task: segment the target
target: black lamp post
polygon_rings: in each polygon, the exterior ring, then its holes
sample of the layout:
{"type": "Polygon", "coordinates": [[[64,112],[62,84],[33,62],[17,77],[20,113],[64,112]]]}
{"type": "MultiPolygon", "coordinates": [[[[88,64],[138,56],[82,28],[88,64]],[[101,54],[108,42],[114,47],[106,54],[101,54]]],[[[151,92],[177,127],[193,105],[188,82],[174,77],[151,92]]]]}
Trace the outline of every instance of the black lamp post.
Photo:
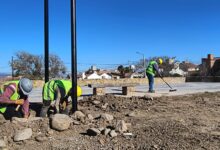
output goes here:
{"type": "Polygon", "coordinates": [[[72,83],[72,112],[75,112],[77,109],[77,65],[76,65],[77,63],[77,59],[76,55],[77,57],[76,48],[76,0],[71,0],[71,63],[72,61],[71,67],[72,83]]]}

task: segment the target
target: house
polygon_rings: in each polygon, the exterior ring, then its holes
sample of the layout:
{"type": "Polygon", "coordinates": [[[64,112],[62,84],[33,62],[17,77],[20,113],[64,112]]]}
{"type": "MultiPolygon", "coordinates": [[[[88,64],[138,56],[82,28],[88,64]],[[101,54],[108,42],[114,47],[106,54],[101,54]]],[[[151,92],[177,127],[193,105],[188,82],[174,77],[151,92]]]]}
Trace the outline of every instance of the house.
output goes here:
{"type": "Polygon", "coordinates": [[[191,71],[198,71],[199,70],[198,66],[188,61],[183,61],[179,64],[179,68],[186,72],[191,71]]]}
{"type": "Polygon", "coordinates": [[[100,76],[103,78],[101,79],[112,79],[112,76],[110,74],[106,73],[102,73],[100,76]]]}
{"type": "Polygon", "coordinates": [[[178,76],[185,76],[186,75],[186,71],[185,73],[181,68],[180,70],[180,64],[179,63],[175,63],[174,66],[174,68],[168,73],[171,74],[173,76],[177,75],[178,76]]]}
{"type": "Polygon", "coordinates": [[[202,58],[202,64],[200,66],[200,75],[204,76],[213,75],[218,75],[220,71],[220,65],[219,67],[220,61],[220,57],[214,57],[214,55],[210,54],[208,54],[207,58],[202,58]]]}
{"type": "Polygon", "coordinates": [[[132,78],[130,79],[137,78],[143,78],[143,74],[137,73],[125,73],[125,78],[132,78]]]}
{"type": "Polygon", "coordinates": [[[111,75],[112,79],[120,79],[120,73],[118,72],[111,72],[111,75]]]}
{"type": "Polygon", "coordinates": [[[102,79],[102,77],[100,75],[99,76],[95,70],[93,73],[86,75],[86,79],[102,79]]]}

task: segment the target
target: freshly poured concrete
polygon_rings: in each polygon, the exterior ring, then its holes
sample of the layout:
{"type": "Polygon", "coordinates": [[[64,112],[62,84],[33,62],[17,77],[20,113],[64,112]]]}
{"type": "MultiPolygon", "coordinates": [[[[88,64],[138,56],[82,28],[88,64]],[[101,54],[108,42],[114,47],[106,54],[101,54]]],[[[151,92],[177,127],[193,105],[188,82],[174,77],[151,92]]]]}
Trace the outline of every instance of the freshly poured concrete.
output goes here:
{"type": "MultiPolygon", "coordinates": [[[[130,96],[142,96],[147,95],[155,97],[158,96],[165,96],[182,95],[195,93],[204,92],[213,92],[220,91],[220,83],[194,82],[191,83],[187,82],[188,83],[171,84],[171,85],[173,88],[178,90],[174,92],[169,92],[169,88],[170,89],[166,84],[160,84],[155,86],[155,89],[156,93],[148,93],[148,85],[142,85],[135,87],[135,92],[131,95],[127,95],[130,96]]],[[[32,93],[30,94],[29,98],[31,102],[42,102],[42,88],[34,88],[32,93]]],[[[106,89],[106,93],[113,93],[113,94],[122,96],[121,94],[122,92],[120,87],[107,87],[106,89]]],[[[82,96],[85,96],[92,95],[92,88],[86,87],[88,86],[83,86],[82,88],[83,94],[82,92],[82,96]]]]}

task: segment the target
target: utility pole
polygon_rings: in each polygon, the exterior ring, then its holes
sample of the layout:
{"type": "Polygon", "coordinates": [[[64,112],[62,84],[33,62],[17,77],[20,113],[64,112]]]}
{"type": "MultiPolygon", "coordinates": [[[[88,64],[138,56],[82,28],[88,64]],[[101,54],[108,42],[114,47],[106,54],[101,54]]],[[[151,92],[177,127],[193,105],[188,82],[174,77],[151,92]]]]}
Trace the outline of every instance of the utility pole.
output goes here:
{"type": "Polygon", "coordinates": [[[144,73],[144,78],[146,78],[146,68],[145,57],[143,53],[137,52],[135,53],[142,55],[143,59],[143,63],[144,73]]]}
{"type": "Polygon", "coordinates": [[[71,0],[71,62],[72,62],[71,66],[72,82],[72,112],[74,113],[77,109],[77,59],[76,42],[76,0],[71,0]]]}
{"type": "Polygon", "coordinates": [[[14,80],[14,60],[12,55],[11,65],[12,73],[11,77],[12,75],[12,80],[14,80]]]}

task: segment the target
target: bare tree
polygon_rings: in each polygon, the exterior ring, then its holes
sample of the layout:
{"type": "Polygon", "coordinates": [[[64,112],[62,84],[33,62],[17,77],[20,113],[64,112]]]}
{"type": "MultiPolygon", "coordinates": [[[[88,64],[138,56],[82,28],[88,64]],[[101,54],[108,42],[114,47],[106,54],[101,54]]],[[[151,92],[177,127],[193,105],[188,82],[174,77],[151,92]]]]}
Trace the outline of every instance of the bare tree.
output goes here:
{"type": "MultiPolygon", "coordinates": [[[[41,56],[34,55],[26,52],[24,51],[20,51],[16,53],[16,56],[13,62],[14,75],[17,76],[23,76],[36,79],[41,79],[42,77],[42,67],[43,65],[41,56]]],[[[10,62],[9,63],[12,67],[12,62],[10,62]]]]}
{"type": "Polygon", "coordinates": [[[67,69],[64,64],[62,60],[56,55],[52,54],[50,54],[49,61],[49,67],[50,75],[52,78],[59,77],[65,74],[67,69]]]}
{"type": "MultiPolygon", "coordinates": [[[[43,69],[44,63],[44,59],[42,56],[34,55],[24,51],[19,51],[18,53],[17,51],[14,61],[9,63],[11,67],[13,62],[13,64],[13,67],[15,76],[23,76],[28,77],[34,79],[43,79],[44,75],[44,67],[43,69]]],[[[66,73],[66,68],[64,64],[61,60],[57,55],[52,54],[49,58],[49,68],[50,76],[53,77],[58,77],[66,73]]]]}

